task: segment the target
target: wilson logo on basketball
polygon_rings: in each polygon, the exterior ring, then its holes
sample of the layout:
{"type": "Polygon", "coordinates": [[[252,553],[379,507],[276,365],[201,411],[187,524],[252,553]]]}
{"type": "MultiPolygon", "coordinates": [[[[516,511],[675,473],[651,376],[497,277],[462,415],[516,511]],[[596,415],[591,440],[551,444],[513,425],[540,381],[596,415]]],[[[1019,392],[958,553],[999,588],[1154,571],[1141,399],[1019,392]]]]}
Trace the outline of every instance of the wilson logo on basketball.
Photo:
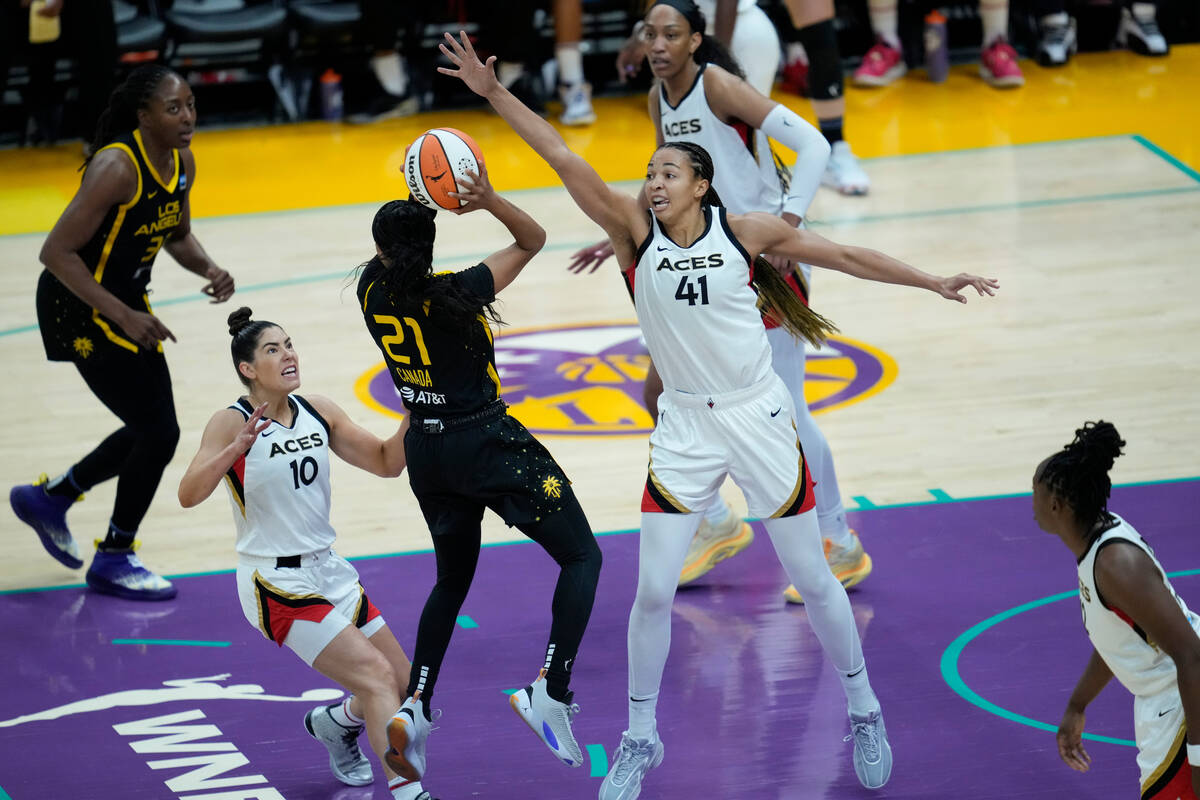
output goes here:
{"type": "MultiPolygon", "coordinates": [[[[649,434],[654,425],[642,402],[642,391],[650,360],[639,340],[639,328],[633,323],[598,323],[590,325],[505,331],[495,339],[496,365],[502,384],[502,397],[510,406],[509,412],[536,434],[612,436],[649,434]]],[[[835,336],[822,348],[808,353],[805,390],[810,409],[816,414],[858,402],[886,388],[896,376],[896,366],[888,354],[863,343],[835,336]]],[[[365,372],[356,383],[356,393],[365,404],[386,415],[399,418],[405,413],[402,399],[383,363],[365,372]]]]}

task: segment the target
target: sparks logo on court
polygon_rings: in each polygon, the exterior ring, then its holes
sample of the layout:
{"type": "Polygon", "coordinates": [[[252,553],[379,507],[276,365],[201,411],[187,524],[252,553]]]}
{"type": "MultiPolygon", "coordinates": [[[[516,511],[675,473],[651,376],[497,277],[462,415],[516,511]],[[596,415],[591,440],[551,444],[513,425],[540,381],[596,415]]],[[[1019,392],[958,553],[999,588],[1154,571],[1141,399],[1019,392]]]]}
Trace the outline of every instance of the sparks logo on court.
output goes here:
{"type": "MultiPolygon", "coordinates": [[[[650,359],[640,341],[636,323],[597,323],[536,329],[502,330],[495,340],[496,365],[510,413],[536,434],[587,435],[642,435],[651,432],[654,424],[641,401],[650,359]]],[[[810,409],[815,413],[845,406],[880,392],[894,380],[897,368],[888,354],[861,342],[834,336],[821,349],[807,348],[805,392],[810,409]]],[[[362,402],[388,416],[401,417],[404,413],[403,401],[383,363],[361,375],[355,389],[362,402]]]]}

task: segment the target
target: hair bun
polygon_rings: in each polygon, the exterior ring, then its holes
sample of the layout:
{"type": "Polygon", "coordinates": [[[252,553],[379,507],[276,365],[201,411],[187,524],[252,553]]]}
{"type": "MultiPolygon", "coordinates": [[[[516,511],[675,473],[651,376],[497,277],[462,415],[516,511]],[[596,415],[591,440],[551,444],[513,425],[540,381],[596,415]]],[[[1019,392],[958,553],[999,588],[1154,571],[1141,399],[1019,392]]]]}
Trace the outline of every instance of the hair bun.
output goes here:
{"type": "Polygon", "coordinates": [[[1096,422],[1086,422],[1082,428],[1076,430],[1075,440],[1067,447],[1076,451],[1082,461],[1094,463],[1101,467],[1104,472],[1111,470],[1115,459],[1123,453],[1121,449],[1126,444],[1112,423],[1101,420],[1096,422]]]}
{"type": "Polygon", "coordinates": [[[228,326],[228,331],[231,336],[235,336],[244,328],[250,324],[252,312],[250,308],[244,306],[229,314],[227,320],[228,326]]]}

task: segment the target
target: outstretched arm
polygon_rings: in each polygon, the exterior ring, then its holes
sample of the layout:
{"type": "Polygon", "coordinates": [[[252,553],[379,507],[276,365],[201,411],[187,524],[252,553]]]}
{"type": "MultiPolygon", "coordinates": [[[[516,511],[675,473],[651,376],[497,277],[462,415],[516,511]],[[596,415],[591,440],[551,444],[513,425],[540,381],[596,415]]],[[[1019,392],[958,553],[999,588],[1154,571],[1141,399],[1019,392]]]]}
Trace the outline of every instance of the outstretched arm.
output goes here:
{"type": "Polygon", "coordinates": [[[489,57],[486,64],[480,61],[465,33],[460,31],[458,41],[448,33],[439,49],[455,64],[454,68],[438,67],[439,72],[462,80],[473,91],[488,100],[496,111],[555,171],[578,206],[590,218],[602,227],[618,248],[618,256],[622,255],[620,246],[624,243],[628,252],[621,261],[631,260],[634,252],[634,231],[638,214],[634,199],[609,188],[594,169],[581,157],[569,149],[559,133],[546,121],[525,106],[498,82],[492,67],[495,57],[489,57]]]}
{"type": "Polygon", "coordinates": [[[347,463],[382,477],[398,477],[406,465],[406,455],[404,445],[404,436],[408,429],[410,416],[406,415],[396,432],[385,441],[353,422],[343,409],[327,398],[317,395],[305,395],[307,399],[330,426],[330,449],[347,463]]]}
{"type": "Polygon", "coordinates": [[[465,207],[450,211],[458,215],[484,208],[506,227],[515,240],[511,245],[488,256],[483,262],[492,273],[495,293],[499,293],[513,281],[524,267],[544,246],[546,238],[545,230],[528,214],[507,200],[496,194],[488,179],[486,167],[481,164],[479,173],[466,169],[466,182],[458,184],[458,191],[450,194],[468,203],[465,207]]]}
{"type": "Polygon", "coordinates": [[[835,243],[807,230],[795,229],[781,219],[764,213],[730,216],[729,223],[735,235],[748,252],[777,255],[805,263],[837,270],[862,279],[926,289],[949,299],[964,303],[967,299],[958,291],[970,285],[981,295],[993,295],[999,281],[964,273],[946,277],[939,277],[922,271],[878,251],[835,243]]]}

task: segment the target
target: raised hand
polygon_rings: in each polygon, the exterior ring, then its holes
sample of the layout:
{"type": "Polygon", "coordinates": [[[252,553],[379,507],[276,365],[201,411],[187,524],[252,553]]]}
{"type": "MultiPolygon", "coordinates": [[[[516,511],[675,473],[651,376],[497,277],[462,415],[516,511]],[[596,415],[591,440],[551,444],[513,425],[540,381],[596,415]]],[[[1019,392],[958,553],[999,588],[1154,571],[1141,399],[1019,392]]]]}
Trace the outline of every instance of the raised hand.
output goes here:
{"type": "Polygon", "coordinates": [[[248,451],[255,442],[260,434],[273,422],[269,419],[262,419],[268,404],[263,403],[257,407],[245,423],[235,438],[233,444],[235,444],[240,452],[248,451]]]}
{"type": "Polygon", "coordinates": [[[438,72],[450,76],[460,78],[474,93],[485,97],[492,91],[500,86],[493,69],[493,65],[496,60],[495,56],[489,56],[486,63],[481,62],[465,32],[460,30],[458,41],[448,31],[444,35],[446,42],[439,44],[439,49],[457,68],[437,67],[438,72]]]}
{"type": "Polygon", "coordinates": [[[568,270],[576,274],[589,274],[593,272],[615,252],[610,241],[606,239],[593,245],[586,246],[572,254],[568,270]]]}
{"type": "Polygon", "coordinates": [[[944,298],[954,300],[964,304],[968,299],[958,291],[967,287],[973,287],[981,297],[985,294],[991,296],[995,294],[994,290],[999,289],[998,280],[990,278],[986,278],[966,273],[960,273],[957,275],[943,278],[939,280],[938,291],[944,298]]]}
{"type": "Polygon", "coordinates": [[[464,214],[482,208],[487,208],[496,197],[496,195],[488,177],[485,165],[481,164],[479,174],[469,169],[465,170],[465,182],[457,183],[458,191],[446,193],[450,196],[463,201],[466,205],[457,209],[448,209],[453,214],[464,214]]]}

